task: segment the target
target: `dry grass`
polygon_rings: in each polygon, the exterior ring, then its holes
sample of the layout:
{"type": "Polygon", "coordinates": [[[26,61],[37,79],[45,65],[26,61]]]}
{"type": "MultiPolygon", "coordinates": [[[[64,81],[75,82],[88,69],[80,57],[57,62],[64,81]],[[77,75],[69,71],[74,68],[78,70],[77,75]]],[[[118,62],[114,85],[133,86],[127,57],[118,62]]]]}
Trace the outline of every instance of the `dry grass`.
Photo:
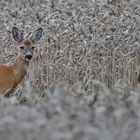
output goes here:
{"type": "Polygon", "coordinates": [[[15,60],[17,49],[14,45],[11,33],[12,26],[16,26],[23,30],[27,33],[38,27],[43,27],[43,36],[37,46],[34,58],[31,64],[27,75],[23,83],[16,90],[13,97],[9,99],[1,99],[0,104],[0,140],[16,140],[14,139],[35,140],[64,140],[94,140],[92,139],[105,140],[111,139],[113,140],[122,139],[120,140],[131,139],[135,140],[139,139],[140,124],[139,120],[140,108],[140,99],[139,95],[140,91],[137,80],[140,60],[139,54],[140,42],[140,4],[139,0],[76,0],[9,0],[11,1],[3,0],[0,3],[0,54],[1,56],[0,63],[7,63],[15,60]]]}

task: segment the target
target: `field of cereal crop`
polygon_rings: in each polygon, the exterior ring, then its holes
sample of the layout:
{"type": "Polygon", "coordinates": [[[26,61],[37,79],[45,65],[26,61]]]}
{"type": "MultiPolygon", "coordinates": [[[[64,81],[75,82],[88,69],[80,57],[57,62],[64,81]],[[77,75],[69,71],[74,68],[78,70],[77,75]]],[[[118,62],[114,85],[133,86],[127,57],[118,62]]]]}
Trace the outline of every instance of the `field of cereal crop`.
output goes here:
{"type": "Polygon", "coordinates": [[[140,89],[138,81],[140,58],[140,0],[8,0],[0,0],[0,63],[8,63],[14,62],[18,52],[18,46],[16,46],[11,34],[14,25],[28,34],[39,27],[43,28],[43,35],[35,50],[34,57],[29,66],[28,73],[22,83],[16,89],[12,96],[9,98],[0,97],[0,140],[90,140],[140,140],[140,89]]]}

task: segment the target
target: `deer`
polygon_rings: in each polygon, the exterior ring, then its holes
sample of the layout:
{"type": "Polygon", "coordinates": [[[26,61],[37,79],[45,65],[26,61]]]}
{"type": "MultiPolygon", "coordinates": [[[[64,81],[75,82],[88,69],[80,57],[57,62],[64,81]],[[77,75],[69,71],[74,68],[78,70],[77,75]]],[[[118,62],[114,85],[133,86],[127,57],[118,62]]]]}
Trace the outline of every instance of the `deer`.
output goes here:
{"type": "Polygon", "coordinates": [[[14,62],[9,64],[0,64],[0,95],[7,97],[8,97],[14,92],[16,88],[22,81],[27,73],[28,68],[31,60],[32,59],[36,42],[38,42],[42,36],[42,28],[38,28],[38,29],[31,33],[27,36],[24,36],[23,32],[16,27],[13,27],[12,32],[11,31],[14,41],[17,43],[18,51],[16,58],[14,62]]]}

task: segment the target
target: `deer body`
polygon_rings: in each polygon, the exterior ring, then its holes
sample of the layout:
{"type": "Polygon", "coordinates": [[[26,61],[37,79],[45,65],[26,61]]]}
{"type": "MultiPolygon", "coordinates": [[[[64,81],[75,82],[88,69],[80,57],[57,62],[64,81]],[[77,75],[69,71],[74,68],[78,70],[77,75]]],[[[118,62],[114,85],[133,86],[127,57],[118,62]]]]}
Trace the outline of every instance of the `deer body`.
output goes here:
{"type": "Polygon", "coordinates": [[[34,45],[36,41],[38,41],[41,37],[42,33],[42,29],[40,28],[36,31],[34,32],[30,38],[24,38],[22,33],[15,27],[14,27],[12,31],[13,37],[17,42],[19,47],[19,54],[14,63],[12,64],[1,64],[0,67],[0,94],[7,96],[9,96],[9,95],[17,86],[22,81],[25,76],[27,72],[27,69],[29,65],[29,61],[30,61],[33,55],[33,51],[35,47],[34,45]]]}

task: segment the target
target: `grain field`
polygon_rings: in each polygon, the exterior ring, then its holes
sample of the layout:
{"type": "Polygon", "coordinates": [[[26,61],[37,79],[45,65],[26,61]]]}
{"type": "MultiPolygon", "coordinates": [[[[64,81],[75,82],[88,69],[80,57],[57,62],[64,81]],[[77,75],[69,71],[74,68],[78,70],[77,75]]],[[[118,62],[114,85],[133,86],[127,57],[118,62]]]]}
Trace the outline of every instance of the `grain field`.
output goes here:
{"type": "Polygon", "coordinates": [[[18,54],[18,49],[12,37],[11,32],[14,25],[27,34],[40,27],[43,29],[43,34],[35,50],[34,56],[28,69],[28,73],[23,81],[16,89],[10,98],[0,97],[0,140],[140,140],[140,88],[138,82],[140,63],[140,0],[0,0],[0,63],[13,63],[18,54]]]}

